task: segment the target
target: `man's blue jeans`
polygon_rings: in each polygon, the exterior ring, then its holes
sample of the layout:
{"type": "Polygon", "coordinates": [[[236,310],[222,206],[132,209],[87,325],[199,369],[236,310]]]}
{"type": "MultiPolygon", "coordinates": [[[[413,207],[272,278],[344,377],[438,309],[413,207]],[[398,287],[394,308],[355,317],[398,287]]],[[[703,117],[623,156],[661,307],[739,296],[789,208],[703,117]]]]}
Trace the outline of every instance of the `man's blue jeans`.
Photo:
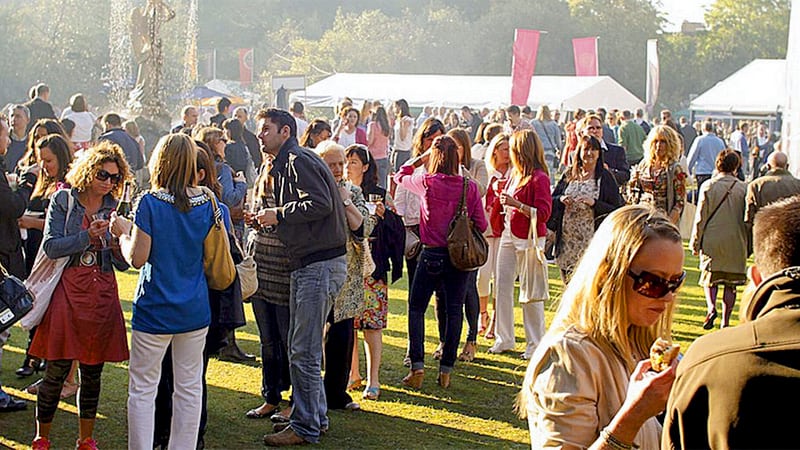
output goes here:
{"type": "Polygon", "coordinates": [[[346,275],[346,257],[343,255],[332,259],[313,263],[291,272],[290,291],[289,363],[292,388],[292,397],[294,404],[290,425],[297,435],[312,443],[318,442],[321,427],[328,427],[327,404],[322,376],[323,330],[334,300],[344,283],[346,275]]]}

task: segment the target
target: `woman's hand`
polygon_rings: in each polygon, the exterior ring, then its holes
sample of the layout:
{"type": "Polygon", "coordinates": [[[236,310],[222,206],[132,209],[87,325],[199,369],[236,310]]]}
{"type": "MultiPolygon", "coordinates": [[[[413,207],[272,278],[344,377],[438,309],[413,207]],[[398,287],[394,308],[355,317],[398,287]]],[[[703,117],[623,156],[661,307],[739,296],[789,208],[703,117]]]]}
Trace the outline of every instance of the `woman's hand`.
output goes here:
{"type": "Polygon", "coordinates": [[[595,201],[593,198],[589,197],[583,197],[578,200],[590,207],[594,206],[595,202],[595,201]]]}
{"type": "Polygon", "coordinates": [[[338,188],[341,199],[343,202],[349,200],[347,199],[352,199],[352,193],[350,189],[345,185],[339,185],[338,188]]]}
{"type": "Polygon", "coordinates": [[[661,413],[665,409],[669,394],[674,381],[678,361],[676,357],[667,369],[659,373],[651,371],[651,365],[649,359],[640,361],[631,376],[625,401],[620,411],[627,411],[627,416],[638,422],[639,427],[648,419],[661,413]]]}
{"type": "Polygon", "coordinates": [[[89,236],[92,238],[98,238],[105,235],[109,228],[109,220],[101,219],[94,219],[90,224],[88,230],[89,236]]]}
{"type": "Polygon", "coordinates": [[[246,177],[243,171],[238,171],[240,172],[236,172],[235,176],[233,177],[233,181],[236,182],[246,182],[246,177]]]}
{"type": "Polygon", "coordinates": [[[29,215],[22,215],[18,220],[18,224],[20,228],[31,229],[36,229],[43,230],[44,224],[44,220],[40,218],[29,215]]]}
{"type": "Polygon", "coordinates": [[[118,238],[122,235],[130,235],[132,229],[133,223],[128,219],[124,217],[116,215],[116,212],[112,212],[110,220],[110,228],[112,235],[118,238]]]}
{"type": "Polygon", "coordinates": [[[376,204],[375,215],[376,215],[382,219],[383,219],[385,214],[386,208],[383,203],[384,202],[380,202],[376,204]]]}

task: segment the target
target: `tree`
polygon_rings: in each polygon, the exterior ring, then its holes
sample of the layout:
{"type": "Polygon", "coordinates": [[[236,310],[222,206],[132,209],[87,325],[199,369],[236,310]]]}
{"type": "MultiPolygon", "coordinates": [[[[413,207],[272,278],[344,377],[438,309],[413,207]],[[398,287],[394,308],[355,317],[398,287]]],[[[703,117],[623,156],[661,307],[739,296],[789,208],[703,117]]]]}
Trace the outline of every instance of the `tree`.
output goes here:
{"type": "Polygon", "coordinates": [[[600,74],[610,75],[640,98],[644,98],[646,71],[646,43],[648,39],[655,38],[663,28],[664,20],[662,16],[650,0],[569,0],[570,11],[578,26],[578,37],[598,36],[600,74]]]}

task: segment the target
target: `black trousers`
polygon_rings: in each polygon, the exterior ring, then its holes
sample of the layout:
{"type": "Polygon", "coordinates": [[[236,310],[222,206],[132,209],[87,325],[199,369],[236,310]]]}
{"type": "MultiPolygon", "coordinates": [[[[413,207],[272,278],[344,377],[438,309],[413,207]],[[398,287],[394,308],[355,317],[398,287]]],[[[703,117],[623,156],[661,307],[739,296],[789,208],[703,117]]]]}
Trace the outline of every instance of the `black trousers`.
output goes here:
{"type": "Polygon", "coordinates": [[[347,390],[352,362],[353,349],[355,337],[354,322],[353,318],[342,320],[333,324],[333,309],[328,316],[328,328],[324,342],[324,365],[325,371],[323,381],[326,396],[329,409],[344,409],[347,404],[353,401],[347,390]]]}

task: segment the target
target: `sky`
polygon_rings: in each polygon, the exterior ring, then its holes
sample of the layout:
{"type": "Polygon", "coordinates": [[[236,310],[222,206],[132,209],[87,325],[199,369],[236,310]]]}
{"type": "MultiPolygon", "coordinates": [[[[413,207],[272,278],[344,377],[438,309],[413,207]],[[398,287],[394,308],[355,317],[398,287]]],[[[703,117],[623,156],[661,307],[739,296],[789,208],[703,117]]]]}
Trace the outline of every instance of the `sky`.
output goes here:
{"type": "Polygon", "coordinates": [[[685,20],[692,22],[704,22],[703,17],[706,8],[710,5],[714,3],[714,0],[661,0],[662,8],[666,15],[667,20],[672,23],[667,27],[667,31],[676,31],[680,29],[681,23],[685,20]]]}

